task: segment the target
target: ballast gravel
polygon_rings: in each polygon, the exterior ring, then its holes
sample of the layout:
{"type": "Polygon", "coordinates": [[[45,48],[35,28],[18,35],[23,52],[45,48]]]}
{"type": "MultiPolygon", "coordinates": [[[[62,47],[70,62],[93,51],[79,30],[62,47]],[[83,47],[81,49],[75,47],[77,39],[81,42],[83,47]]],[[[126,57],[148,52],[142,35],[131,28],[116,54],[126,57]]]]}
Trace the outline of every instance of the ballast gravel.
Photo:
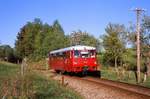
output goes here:
{"type": "MultiPolygon", "coordinates": [[[[150,98],[142,96],[142,95],[137,94],[128,92],[124,90],[114,88],[114,87],[107,86],[98,84],[91,82],[90,82],[83,80],[75,79],[72,77],[64,77],[64,81],[66,85],[72,88],[82,95],[84,97],[86,98],[84,99],[150,99],[150,98]]],[[[54,77],[54,79],[59,80],[61,83],[62,77],[59,75],[58,75],[54,77]]]]}

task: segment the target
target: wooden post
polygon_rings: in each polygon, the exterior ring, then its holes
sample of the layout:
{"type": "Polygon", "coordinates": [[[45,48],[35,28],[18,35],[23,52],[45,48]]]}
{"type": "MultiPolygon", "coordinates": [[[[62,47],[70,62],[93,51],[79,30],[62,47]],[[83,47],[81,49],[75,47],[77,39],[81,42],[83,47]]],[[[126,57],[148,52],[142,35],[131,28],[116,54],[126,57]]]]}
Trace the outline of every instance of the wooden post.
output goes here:
{"type": "Polygon", "coordinates": [[[18,58],[17,63],[18,65],[20,63],[18,58]]]}
{"type": "Polygon", "coordinates": [[[23,76],[24,72],[24,66],[22,62],[21,67],[21,76],[23,76]]]}
{"type": "Polygon", "coordinates": [[[60,72],[61,78],[61,84],[64,85],[64,75],[63,77],[62,72],[60,72]]]}
{"type": "Polygon", "coordinates": [[[49,64],[48,66],[49,59],[48,58],[44,59],[46,60],[46,70],[50,69],[49,68],[49,64]]]}
{"type": "Polygon", "coordinates": [[[21,65],[21,75],[23,76],[25,71],[27,67],[27,60],[28,59],[24,58],[21,65]]]}
{"type": "Polygon", "coordinates": [[[62,85],[64,85],[64,76],[62,74],[62,85]]]}

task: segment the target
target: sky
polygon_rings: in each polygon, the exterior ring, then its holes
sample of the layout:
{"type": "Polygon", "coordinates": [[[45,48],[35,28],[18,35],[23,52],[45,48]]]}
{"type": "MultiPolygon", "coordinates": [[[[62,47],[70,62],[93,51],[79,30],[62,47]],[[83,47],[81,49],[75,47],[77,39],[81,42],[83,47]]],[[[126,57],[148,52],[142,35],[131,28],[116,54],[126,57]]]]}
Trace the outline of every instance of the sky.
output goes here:
{"type": "Polygon", "coordinates": [[[136,17],[135,13],[131,10],[135,8],[142,8],[146,9],[145,15],[150,15],[150,0],[0,0],[0,43],[3,44],[7,44],[13,47],[15,43],[16,37],[21,27],[27,23],[29,21],[33,21],[35,17],[36,18],[40,18],[44,23],[53,24],[54,20],[58,20],[62,26],[65,32],[65,34],[69,34],[73,31],[82,30],[82,31],[86,31],[97,38],[101,35],[105,34],[105,29],[109,22],[114,23],[123,24],[127,26],[129,26],[129,22],[135,23],[136,17]]]}

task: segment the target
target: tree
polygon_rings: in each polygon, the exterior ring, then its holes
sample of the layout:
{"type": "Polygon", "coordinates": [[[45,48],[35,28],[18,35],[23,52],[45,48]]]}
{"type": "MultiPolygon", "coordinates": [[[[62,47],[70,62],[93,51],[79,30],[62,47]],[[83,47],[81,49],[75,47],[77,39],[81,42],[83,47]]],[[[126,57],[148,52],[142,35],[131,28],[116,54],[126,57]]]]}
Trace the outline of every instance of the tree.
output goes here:
{"type": "Polygon", "coordinates": [[[0,60],[12,62],[17,62],[17,58],[18,59],[15,54],[14,51],[15,50],[8,45],[1,45],[0,48],[0,60]]]}
{"type": "Polygon", "coordinates": [[[2,45],[0,45],[0,60],[4,60],[5,56],[4,50],[4,46],[2,45]]]}
{"type": "MultiPolygon", "coordinates": [[[[150,49],[150,17],[148,16],[144,16],[141,24],[140,36],[141,54],[142,59],[145,59],[147,56],[150,49]]],[[[131,44],[133,49],[136,49],[136,30],[134,29],[136,29],[134,24],[131,24],[131,25],[129,29],[129,40],[131,44]]]]}
{"type": "MultiPolygon", "coordinates": [[[[150,50],[149,52],[150,48],[150,17],[148,16],[144,16],[141,24],[140,35],[140,41],[141,49],[140,47],[141,53],[141,57],[140,55],[141,59],[141,69],[140,71],[144,73],[145,75],[149,74],[147,75],[150,75],[150,64],[149,66],[150,62],[149,63],[150,56],[149,54],[150,50]]],[[[129,26],[129,38],[128,36],[129,42],[130,42],[132,46],[131,47],[134,52],[136,52],[136,30],[135,30],[136,28],[134,24],[131,24],[130,28],[129,26]]],[[[135,67],[136,65],[136,59],[135,61],[135,67]]],[[[146,76],[143,78],[145,78],[146,81],[146,76]]]]}
{"type": "Polygon", "coordinates": [[[42,27],[42,21],[41,23],[40,19],[36,19],[32,22],[27,22],[27,24],[21,28],[19,33],[18,33],[16,42],[15,43],[15,47],[17,51],[19,56],[22,57],[28,56],[32,54],[37,46],[36,44],[35,46],[35,42],[38,43],[35,41],[36,37],[40,31],[42,27]]]}
{"type": "Polygon", "coordinates": [[[64,34],[64,32],[59,22],[58,21],[57,19],[56,22],[55,20],[52,26],[50,26],[45,35],[46,35],[43,41],[43,46],[45,54],[46,54],[50,51],[61,48],[66,47],[67,42],[66,44],[67,38],[64,34]]]}
{"type": "MultiPolygon", "coordinates": [[[[47,47],[44,47],[44,44],[48,42],[50,42],[50,38],[49,41],[46,42],[44,41],[46,37],[49,37],[49,35],[47,35],[50,30],[51,32],[51,28],[47,23],[45,24],[40,28],[42,29],[38,31],[40,32],[36,35],[35,42],[34,46],[35,45],[34,55],[31,56],[38,59],[44,58],[42,57],[46,57],[47,53],[48,53],[45,48],[47,47]]],[[[45,46],[49,46],[51,45],[47,45],[45,46]]]]}
{"type": "Polygon", "coordinates": [[[121,57],[125,51],[126,42],[124,37],[125,37],[124,35],[126,34],[126,30],[124,26],[125,25],[113,24],[109,23],[105,30],[106,32],[107,33],[103,35],[103,45],[105,50],[104,59],[105,60],[110,64],[108,65],[114,65],[115,67],[116,69],[118,65],[118,64],[122,65],[122,61],[121,57]]]}
{"type": "Polygon", "coordinates": [[[17,39],[15,45],[16,51],[21,58],[26,57],[26,56],[36,60],[38,60],[42,58],[47,57],[49,51],[60,48],[66,47],[68,44],[68,37],[64,35],[64,33],[63,29],[58,21],[59,20],[54,21],[53,25],[50,26],[50,25],[46,23],[44,25],[40,19],[36,18],[33,22],[28,22],[21,28],[19,34],[18,32],[17,39]]]}
{"type": "Polygon", "coordinates": [[[146,64],[146,68],[147,68],[145,72],[149,75],[147,76],[150,76],[150,16],[144,16],[142,23],[141,39],[141,41],[142,45],[141,43],[142,47],[141,45],[142,49],[142,53],[144,53],[142,55],[145,60],[144,63],[146,64]]]}
{"type": "Polygon", "coordinates": [[[90,33],[84,32],[83,32],[80,30],[76,31],[73,31],[71,35],[70,36],[71,40],[70,38],[71,45],[85,45],[92,46],[96,47],[97,41],[98,41],[94,36],[89,34],[90,33]]]}
{"type": "Polygon", "coordinates": [[[64,30],[63,29],[58,21],[59,20],[55,20],[52,26],[52,31],[54,35],[55,43],[53,43],[55,48],[56,49],[57,49],[65,47],[64,43],[63,43],[65,40],[64,30]]]}

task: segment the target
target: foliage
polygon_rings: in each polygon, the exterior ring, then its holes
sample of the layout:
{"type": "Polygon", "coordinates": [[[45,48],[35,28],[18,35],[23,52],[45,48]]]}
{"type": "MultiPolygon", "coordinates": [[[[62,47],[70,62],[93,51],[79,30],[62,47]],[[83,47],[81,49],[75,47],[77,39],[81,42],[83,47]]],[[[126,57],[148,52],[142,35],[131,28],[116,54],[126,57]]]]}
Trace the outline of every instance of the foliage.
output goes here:
{"type": "MultiPolygon", "coordinates": [[[[132,71],[128,70],[123,72],[123,70],[120,70],[119,72],[119,76],[116,74],[115,69],[114,67],[109,67],[103,66],[101,69],[101,74],[102,78],[111,80],[116,81],[123,82],[131,84],[135,84],[136,85],[137,84],[135,75],[135,71],[132,71]],[[120,75],[120,79],[118,79],[119,77],[120,75]]],[[[140,83],[141,86],[149,87],[150,89],[150,77],[148,77],[146,82],[140,83]]],[[[141,78],[143,81],[144,77],[144,75],[142,72],[141,74],[141,78]]]]}
{"type": "Polygon", "coordinates": [[[104,58],[105,62],[106,62],[110,65],[112,65],[116,67],[117,67],[117,64],[120,64],[120,66],[122,61],[121,57],[125,51],[125,42],[124,35],[126,31],[124,26],[122,25],[117,24],[113,24],[109,23],[105,30],[106,32],[107,33],[103,35],[103,44],[105,51],[104,58]]]}
{"type": "Polygon", "coordinates": [[[142,29],[141,38],[141,42],[142,44],[141,43],[142,47],[142,52],[144,53],[148,53],[150,49],[150,16],[145,16],[142,22],[142,29]]]}
{"type": "Polygon", "coordinates": [[[144,67],[145,65],[145,73],[146,71],[149,77],[150,75],[150,16],[144,16],[142,23],[142,37],[141,35],[142,41],[141,39],[142,45],[141,43],[142,47],[142,57],[145,64],[144,67]]]}
{"type": "Polygon", "coordinates": [[[143,38],[144,39],[146,44],[149,45],[150,45],[150,38],[149,40],[150,36],[150,16],[144,16],[144,18],[142,22],[142,32],[145,34],[143,38]]]}
{"type": "MultiPolygon", "coordinates": [[[[141,47],[140,45],[141,49],[140,47],[141,51],[141,71],[146,72],[146,68],[145,70],[146,67],[145,67],[149,61],[148,58],[149,60],[150,56],[148,55],[150,48],[150,17],[148,16],[144,16],[141,24],[140,39],[140,43],[141,47]]],[[[131,24],[130,28],[129,26],[129,32],[128,30],[129,36],[128,34],[128,39],[131,45],[132,49],[136,49],[136,29],[134,24],[131,24]]],[[[134,60],[135,62],[134,62],[136,66],[136,61],[137,60],[134,60]]],[[[132,58],[135,58],[136,59],[136,55],[132,58]]],[[[135,51],[136,53],[136,50],[132,50],[135,51]]]]}
{"type": "Polygon", "coordinates": [[[71,41],[72,44],[70,45],[85,45],[92,46],[96,47],[97,45],[97,41],[98,41],[94,36],[89,34],[89,33],[81,31],[82,30],[77,30],[79,31],[72,31],[74,32],[70,35],[71,41]]]}
{"type": "Polygon", "coordinates": [[[8,45],[1,45],[0,48],[0,60],[3,60],[11,62],[17,62],[18,59],[19,61],[19,57],[15,54],[15,50],[8,45]]]}
{"type": "Polygon", "coordinates": [[[136,50],[131,48],[128,48],[124,54],[123,53],[122,59],[123,57],[124,66],[126,70],[131,70],[136,71],[136,50]]]}
{"type": "MultiPolygon", "coordinates": [[[[47,24],[48,23],[43,24],[41,20],[36,18],[33,22],[28,22],[21,28],[19,34],[18,32],[17,39],[15,45],[16,51],[18,56],[23,58],[24,57],[30,57],[30,58],[35,60],[39,60],[48,56],[48,52],[56,49],[63,48],[69,46],[70,46],[70,36],[64,34],[64,31],[62,27],[58,21],[59,20],[53,21],[55,22],[51,25],[47,24]]],[[[96,46],[97,40],[93,37],[95,36],[90,35],[86,32],[79,31],[74,33],[78,34],[82,34],[82,36],[80,38],[80,44],[92,46],[96,46]]],[[[73,43],[72,45],[74,45],[73,43]]]]}
{"type": "Polygon", "coordinates": [[[17,49],[17,53],[21,58],[28,56],[26,57],[31,57],[33,59],[38,60],[42,58],[47,56],[48,52],[52,50],[64,47],[66,47],[67,43],[66,42],[64,46],[64,42],[67,40],[64,34],[64,32],[61,26],[57,20],[55,21],[54,22],[52,26],[48,25],[47,23],[43,24],[41,20],[37,18],[32,22],[28,22],[21,28],[19,33],[18,34],[17,39],[15,45],[16,51],[17,49]]]}

